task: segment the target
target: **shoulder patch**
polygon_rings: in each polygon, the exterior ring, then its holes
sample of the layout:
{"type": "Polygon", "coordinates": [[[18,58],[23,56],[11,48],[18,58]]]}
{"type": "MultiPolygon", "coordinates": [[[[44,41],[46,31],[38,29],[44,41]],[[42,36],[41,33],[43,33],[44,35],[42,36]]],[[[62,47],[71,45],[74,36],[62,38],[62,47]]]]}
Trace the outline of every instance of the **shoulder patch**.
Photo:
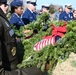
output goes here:
{"type": "Polygon", "coordinates": [[[14,30],[12,28],[9,32],[10,36],[13,36],[14,34],[14,30]]]}

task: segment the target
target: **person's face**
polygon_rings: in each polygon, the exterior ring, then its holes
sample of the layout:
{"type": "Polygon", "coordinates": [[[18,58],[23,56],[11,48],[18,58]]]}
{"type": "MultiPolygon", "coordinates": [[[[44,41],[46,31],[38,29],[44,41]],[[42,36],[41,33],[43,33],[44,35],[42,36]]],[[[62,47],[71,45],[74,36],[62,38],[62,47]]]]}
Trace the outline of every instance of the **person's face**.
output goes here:
{"type": "Polygon", "coordinates": [[[49,13],[49,10],[45,9],[47,8],[42,8],[42,12],[45,13],[43,12],[49,13]]]}
{"type": "Polygon", "coordinates": [[[72,13],[76,14],[76,10],[72,13]]]}
{"type": "Polygon", "coordinates": [[[23,9],[21,5],[20,8],[19,6],[16,10],[15,8],[15,13],[18,13],[16,14],[21,15],[23,13],[23,9]]]}
{"type": "Polygon", "coordinates": [[[60,7],[59,12],[62,12],[64,10],[61,8],[60,7]]]}
{"type": "Polygon", "coordinates": [[[65,6],[65,10],[68,14],[71,10],[72,9],[69,9],[66,7],[65,6]]]}
{"type": "Polygon", "coordinates": [[[3,4],[1,4],[0,7],[6,15],[7,12],[6,12],[8,8],[8,6],[4,4],[3,4]]]}
{"type": "Polygon", "coordinates": [[[76,18],[76,10],[74,10],[73,13],[74,18],[76,18]]]}
{"type": "Polygon", "coordinates": [[[34,11],[36,9],[36,5],[30,4],[32,10],[34,11]]]}

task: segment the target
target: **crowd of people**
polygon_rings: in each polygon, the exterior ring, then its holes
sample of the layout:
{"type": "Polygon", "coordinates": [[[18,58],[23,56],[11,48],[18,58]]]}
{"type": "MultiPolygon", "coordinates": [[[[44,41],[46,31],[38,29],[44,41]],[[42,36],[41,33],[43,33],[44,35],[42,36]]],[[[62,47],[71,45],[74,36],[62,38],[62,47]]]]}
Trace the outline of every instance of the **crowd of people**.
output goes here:
{"type": "MultiPolygon", "coordinates": [[[[12,74],[17,75],[43,75],[43,72],[39,69],[35,67],[27,68],[25,68],[17,69],[18,60],[16,46],[16,42],[14,30],[12,29],[11,25],[15,25],[17,29],[20,29],[20,26],[28,25],[30,22],[35,21],[36,21],[38,15],[40,15],[45,12],[48,13],[49,13],[49,5],[44,4],[43,6],[42,4],[41,10],[39,14],[36,11],[36,0],[26,0],[27,4],[26,9],[23,13],[23,3],[22,1],[14,0],[10,3],[11,13],[12,14],[10,20],[8,20],[8,18],[6,16],[6,12],[8,8],[7,0],[0,0],[0,75],[14,75],[12,74]]],[[[67,21],[72,20],[76,20],[76,9],[72,10],[72,5],[65,5],[65,9],[62,8],[64,7],[60,7],[57,9],[59,10],[54,13],[54,19],[52,20],[58,20],[56,21],[62,20],[67,21]]]]}
{"type": "MultiPolygon", "coordinates": [[[[10,19],[10,24],[15,25],[17,28],[18,29],[21,27],[19,26],[23,26],[28,24],[33,21],[36,21],[38,15],[40,15],[45,12],[50,14],[49,10],[52,10],[48,8],[50,8],[50,5],[46,4],[43,4],[41,7],[41,9],[38,14],[36,11],[37,11],[36,8],[36,4],[37,6],[36,1],[37,0],[26,0],[27,6],[26,4],[26,9],[27,10],[23,11],[23,2],[18,0],[14,0],[10,3],[11,11],[12,15],[10,19]]],[[[56,12],[55,12],[53,16],[53,20],[57,21],[62,20],[67,21],[72,20],[76,20],[76,9],[73,9],[71,4],[67,4],[67,6],[66,4],[64,9],[61,5],[56,12]]],[[[51,16],[50,17],[51,19],[51,16]]]]}

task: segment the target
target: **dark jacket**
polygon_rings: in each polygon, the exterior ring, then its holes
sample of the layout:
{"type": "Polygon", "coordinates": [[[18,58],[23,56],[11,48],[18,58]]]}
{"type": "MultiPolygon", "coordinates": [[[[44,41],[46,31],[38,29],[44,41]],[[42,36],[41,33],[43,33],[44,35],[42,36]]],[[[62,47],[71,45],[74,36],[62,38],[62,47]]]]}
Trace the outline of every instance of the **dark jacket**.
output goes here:
{"type": "Polygon", "coordinates": [[[60,14],[59,19],[60,20],[69,21],[73,19],[73,13],[72,12],[68,13],[65,12],[67,11],[64,11],[60,14]]]}
{"type": "Polygon", "coordinates": [[[34,12],[32,12],[28,9],[25,9],[27,10],[23,13],[22,18],[23,21],[25,25],[29,24],[31,22],[36,20],[36,15],[38,15],[34,12]]]}
{"type": "Polygon", "coordinates": [[[17,29],[20,29],[20,26],[24,26],[24,24],[21,17],[19,16],[15,13],[13,13],[10,19],[10,24],[16,26],[17,29]]]}
{"type": "Polygon", "coordinates": [[[16,46],[15,37],[13,29],[12,29],[10,24],[6,17],[6,16],[0,8],[0,75],[42,75],[41,69],[40,71],[39,69],[35,67],[27,68],[17,69],[16,67],[18,63],[17,58],[16,46]]]}
{"type": "MultiPolygon", "coordinates": [[[[6,16],[2,10],[0,8],[0,46],[1,56],[0,54],[1,57],[0,58],[2,58],[0,61],[2,61],[2,66],[7,70],[11,70],[16,69],[16,65],[18,64],[17,60],[16,47],[16,42],[14,32],[10,25],[8,20],[7,20],[6,16]]],[[[0,66],[1,66],[1,65],[0,64],[0,66]]]]}

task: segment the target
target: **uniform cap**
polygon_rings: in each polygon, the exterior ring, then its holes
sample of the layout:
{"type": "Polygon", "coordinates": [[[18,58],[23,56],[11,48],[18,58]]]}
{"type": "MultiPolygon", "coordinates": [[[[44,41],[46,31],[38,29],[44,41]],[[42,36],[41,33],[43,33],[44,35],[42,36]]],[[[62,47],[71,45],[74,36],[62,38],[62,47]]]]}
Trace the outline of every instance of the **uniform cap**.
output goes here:
{"type": "Polygon", "coordinates": [[[65,7],[69,8],[67,9],[72,9],[72,5],[71,4],[66,4],[65,7]]]}
{"type": "Polygon", "coordinates": [[[7,4],[7,0],[0,0],[0,3],[7,4]]]}
{"type": "Polygon", "coordinates": [[[22,6],[23,4],[23,2],[21,1],[12,1],[10,4],[11,8],[13,6],[22,6]]]}
{"type": "Polygon", "coordinates": [[[36,4],[37,0],[26,0],[27,3],[32,4],[35,6],[38,5],[36,4]]]}
{"type": "Polygon", "coordinates": [[[49,5],[48,4],[44,4],[43,3],[42,8],[46,8],[49,9],[49,5]]]}
{"type": "Polygon", "coordinates": [[[26,0],[27,3],[31,2],[29,1],[31,0],[26,0]]]}

